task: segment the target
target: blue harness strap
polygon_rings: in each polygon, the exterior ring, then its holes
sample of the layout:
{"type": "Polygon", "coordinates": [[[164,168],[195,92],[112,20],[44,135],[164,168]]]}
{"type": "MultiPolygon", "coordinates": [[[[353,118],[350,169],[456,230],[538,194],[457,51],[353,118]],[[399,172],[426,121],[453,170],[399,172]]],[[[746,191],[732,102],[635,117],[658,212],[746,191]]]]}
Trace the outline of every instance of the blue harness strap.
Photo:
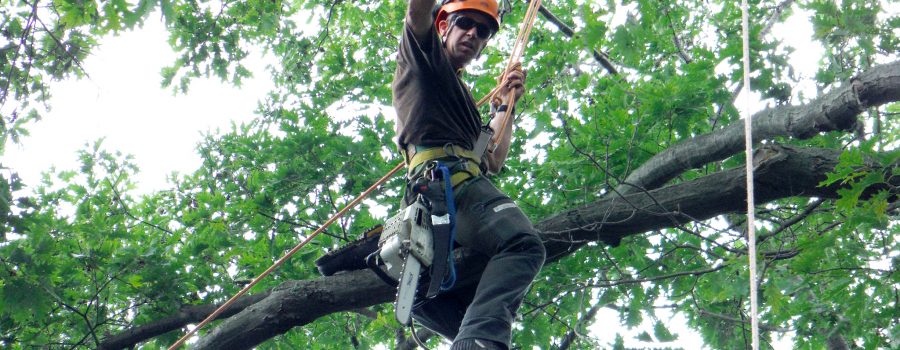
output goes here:
{"type": "Polygon", "coordinates": [[[441,171],[445,186],[445,195],[446,203],[450,220],[450,227],[448,261],[448,271],[441,285],[441,291],[445,291],[450,289],[454,286],[456,279],[455,265],[453,252],[453,245],[455,241],[456,225],[456,211],[453,190],[453,186],[451,182],[451,174],[449,169],[445,164],[438,162],[438,169],[441,171]]]}

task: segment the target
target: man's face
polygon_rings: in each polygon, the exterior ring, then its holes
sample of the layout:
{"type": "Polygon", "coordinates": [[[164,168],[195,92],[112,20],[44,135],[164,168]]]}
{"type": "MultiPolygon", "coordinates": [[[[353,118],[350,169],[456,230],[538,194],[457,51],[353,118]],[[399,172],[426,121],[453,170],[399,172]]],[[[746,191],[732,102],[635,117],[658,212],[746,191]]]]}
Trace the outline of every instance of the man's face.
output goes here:
{"type": "Polygon", "coordinates": [[[476,11],[465,11],[451,16],[446,20],[440,22],[438,27],[441,35],[445,35],[445,40],[444,44],[452,63],[455,68],[463,68],[475,58],[486,45],[488,41],[493,34],[490,23],[492,19],[486,15],[476,11]]]}

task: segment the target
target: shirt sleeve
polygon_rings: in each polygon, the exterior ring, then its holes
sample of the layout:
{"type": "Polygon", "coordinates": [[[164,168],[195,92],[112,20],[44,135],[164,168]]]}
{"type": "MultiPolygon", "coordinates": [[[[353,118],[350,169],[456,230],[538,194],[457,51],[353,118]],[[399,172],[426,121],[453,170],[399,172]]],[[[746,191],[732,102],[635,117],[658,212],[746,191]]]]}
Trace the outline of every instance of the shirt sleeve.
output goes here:
{"type": "Polygon", "coordinates": [[[407,69],[421,72],[434,71],[436,67],[440,67],[445,59],[441,45],[441,41],[438,37],[435,28],[432,26],[426,36],[425,42],[419,42],[409,24],[404,22],[404,27],[403,34],[401,38],[397,61],[407,69]]]}

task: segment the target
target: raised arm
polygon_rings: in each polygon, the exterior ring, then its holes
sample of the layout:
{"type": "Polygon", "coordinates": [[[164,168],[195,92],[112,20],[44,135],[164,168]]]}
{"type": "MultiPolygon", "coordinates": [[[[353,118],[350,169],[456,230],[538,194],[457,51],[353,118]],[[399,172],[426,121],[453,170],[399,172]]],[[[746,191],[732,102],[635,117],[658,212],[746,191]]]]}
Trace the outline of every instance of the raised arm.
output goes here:
{"type": "Polygon", "coordinates": [[[430,28],[434,24],[432,14],[432,10],[435,4],[435,0],[409,0],[409,4],[407,13],[406,20],[416,37],[420,42],[424,42],[425,37],[428,33],[430,28]]]}

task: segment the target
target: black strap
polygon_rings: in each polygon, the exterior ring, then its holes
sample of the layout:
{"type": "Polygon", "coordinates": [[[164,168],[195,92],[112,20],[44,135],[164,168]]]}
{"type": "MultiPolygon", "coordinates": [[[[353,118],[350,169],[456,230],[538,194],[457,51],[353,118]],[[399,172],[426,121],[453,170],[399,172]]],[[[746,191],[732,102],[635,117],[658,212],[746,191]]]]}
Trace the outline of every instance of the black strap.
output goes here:
{"type": "Polygon", "coordinates": [[[425,297],[431,298],[437,295],[443,290],[450,289],[455,282],[455,272],[451,258],[454,235],[455,206],[453,202],[452,184],[450,180],[451,172],[447,165],[437,162],[429,163],[427,168],[430,173],[430,179],[419,178],[412,187],[415,192],[427,199],[430,205],[432,219],[433,255],[432,264],[430,268],[430,280],[425,297]],[[447,221],[435,222],[435,217],[446,218],[447,221]]]}
{"type": "Polygon", "coordinates": [[[381,250],[379,249],[366,257],[366,266],[376,274],[383,281],[390,286],[395,288],[399,285],[399,281],[393,278],[383,271],[378,265],[379,265],[378,261],[380,257],[381,250]]]}

